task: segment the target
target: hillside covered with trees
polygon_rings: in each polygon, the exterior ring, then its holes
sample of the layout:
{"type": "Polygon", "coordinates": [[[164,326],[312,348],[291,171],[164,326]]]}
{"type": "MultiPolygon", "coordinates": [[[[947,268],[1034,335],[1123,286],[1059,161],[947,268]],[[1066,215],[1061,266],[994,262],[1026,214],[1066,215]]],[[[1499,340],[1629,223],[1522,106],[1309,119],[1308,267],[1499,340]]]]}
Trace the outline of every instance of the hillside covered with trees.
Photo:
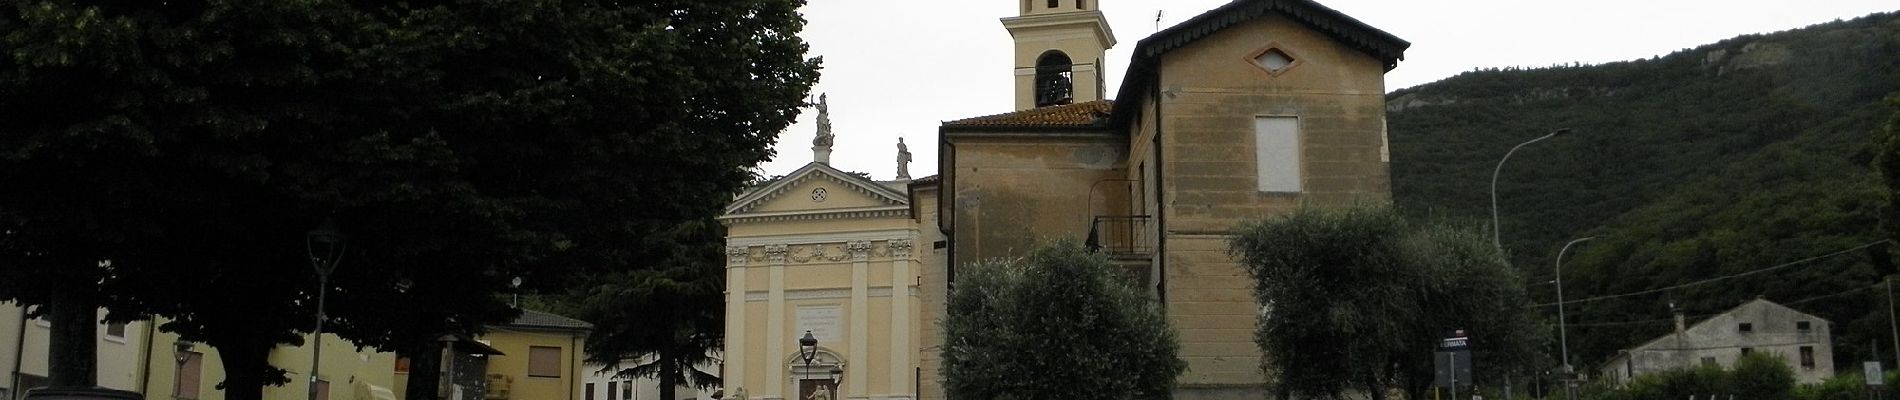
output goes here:
{"type": "Polygon", "coordinates": [[[1570,350],[1578,368],[1591,368],[1609,356],[1671,330],[1671,304],[1694,321],[1761,296],[1828,319],[1833,325],[1835,362],[1843,364],[1880,356],[1894,365],[1882,278],[1893,271],[1884,256],[1888,243],[1864,246],[1889,237],[1880,231],[1880,209],[1888,192],[1873,166],[1876,132],[1894,111],[1880,100],[1900,89],[1900,13],[1886,13],[1770,34],[1748,35],[1655,58],[1606,64],[1479,70],[1388,95],[1394,200],[1409,214],[1489,224],[1492,170],[1511,147],[1563,127],[1573,132],[1523,147],[1504,165],[1497,182],[1503,245],[1513,265],[1523,271],[1540,313],[1554,319],[1553,261],[1561,246],[1575,238],[1600,236],[1573,249],[1564,259],[1564,294],[1568,304],[1570,350]],[[1589,299],[1684,285],[1675,289],[1596,300],[1589,299]],[[1702,283],[1698,282],[1786,264],[1781,268],[1702,283]]]}

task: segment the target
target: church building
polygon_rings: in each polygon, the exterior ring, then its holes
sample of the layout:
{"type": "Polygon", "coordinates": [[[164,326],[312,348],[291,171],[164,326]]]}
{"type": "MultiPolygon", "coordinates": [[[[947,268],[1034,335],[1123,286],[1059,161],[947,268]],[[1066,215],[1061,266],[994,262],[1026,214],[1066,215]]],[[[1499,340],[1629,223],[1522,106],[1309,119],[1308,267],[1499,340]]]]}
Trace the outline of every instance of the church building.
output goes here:
{"type": "Polygon", "coordinates": [[[1024,256],[1036,244],[1065,237],[1112,256],[1117,271],[1136,278],[1162,306],[1177,331],[1189,369],[1178,381],[1175,399],[1255,399],[1267,397],[1261,354],[1252,339],[1260,308],[1251,297],[1251,279],[1226,249],[1233,228],[1241,222],[1289,212],[1300,204],[1331,205],[1390,201],[1383,74],[1397,65],[1409,43],[1310,0],[1236,0],[1138,41],[1129,60],[1105,60],[1106,50],[1118,43],[1096,0],[1019,0],[1019,15],[1001,20],[1015,41],[1012,71],[1015,111],[944,122],[939,128],[939,176],[876,182],[829,167],[829,128],[823,110],[815,162],[739,197],[722,217],[729,228],[726,387],[755,399],[804,399],[821,386],[838,399],[942,399],[936,364],[942,337],[937,325],[958,266],[981,259],[1024,256]],[[1125,62],[1128,68],[1111,101],[1102,75],[1104,62],[1125,62]],[[813,351],[800,351],[807,331],[818,342],[813,351]]]}

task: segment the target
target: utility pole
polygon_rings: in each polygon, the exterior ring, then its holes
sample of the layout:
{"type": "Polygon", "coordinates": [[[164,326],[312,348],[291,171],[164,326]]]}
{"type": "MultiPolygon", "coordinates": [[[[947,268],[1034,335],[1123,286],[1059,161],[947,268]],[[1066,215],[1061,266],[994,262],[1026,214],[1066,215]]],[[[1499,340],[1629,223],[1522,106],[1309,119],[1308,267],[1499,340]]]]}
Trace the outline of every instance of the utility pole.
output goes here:
{"type": "Polygon", "coordinates": [[[1892,277],[1890,274],[1885,280],[1887,295],[1889,302],[1888,306],[1890,327],[1890,332],[1893,334],[1894,348],[1896,355],[1896,363],[1900,365],[1900,322],[1896,322],[1895,315],[1893,283],[1892,277]]]}

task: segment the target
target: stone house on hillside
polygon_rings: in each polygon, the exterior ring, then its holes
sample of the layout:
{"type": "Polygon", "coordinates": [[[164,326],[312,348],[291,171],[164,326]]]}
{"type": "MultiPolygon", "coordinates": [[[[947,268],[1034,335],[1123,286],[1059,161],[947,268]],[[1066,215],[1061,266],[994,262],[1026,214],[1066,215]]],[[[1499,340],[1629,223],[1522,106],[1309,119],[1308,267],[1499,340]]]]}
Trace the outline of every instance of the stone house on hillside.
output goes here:
{"type": "Polygon", "coordinates": [[[1598,368],[1599,378],[1620,386],[1643,374],[1708,365],[1732,367],[1741,356],[1755,352],[1766,352],[1783,358],[1794,372],[1798,383],[1820,383],[1834,375],[1829,321],[1767,300],[1756,299],[1690,326],[1685,326],[1682,315],[1677,314],[1675,332],[1622,351],[1598,368]]]}

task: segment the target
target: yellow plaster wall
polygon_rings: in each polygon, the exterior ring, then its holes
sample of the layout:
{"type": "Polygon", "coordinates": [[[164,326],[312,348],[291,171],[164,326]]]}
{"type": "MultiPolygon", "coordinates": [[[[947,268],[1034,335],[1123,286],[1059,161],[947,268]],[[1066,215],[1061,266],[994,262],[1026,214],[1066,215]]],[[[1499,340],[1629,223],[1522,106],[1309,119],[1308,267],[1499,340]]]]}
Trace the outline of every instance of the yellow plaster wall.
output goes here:
{"type": "MultiPolygon", "coordinates": [[[[394,390],[398,375],[394,373],[395,354],[359,348],[332,334],[325,334],[320,378],[330,383],[329,400],[372,400],[364,393],[360,393],[355,389],[358,382],[383,388],[394,390]]],[[[285,369],[292,381],[284,386],[265,386],[263,398],[269,400],[305,400],[308,395],[308,376],[312,341],[305,335],[306,346],[280,346],[272,350],[269,355],[271,365],[285,369]]],[[[148,400],[173,400],[178,365],[172,355],[179,337],[172,333],[154,332],[149,360],[150,376],[143,389],[148,400]]],[[[216,388],[226,375],[217,349],[203,343],[194,343],[193,350],[202,355],[198,400],[222,400],[226,397],[224,391],[216,388]]]]}
{"type": "Polygon", "coordinates": [[[581,369],[585,337],[582,333],[503,327],[491,327],[489,332],[479,338],[506,355],[489,357],[487,368],[488,374],[502,374],[512,377],[510,400],[555,400],[559,399],[576,400],[581,399],[583,375],[588,372],[581,369]],[[562,369],[559,377],[530,377],[528,373],[529,353],[532,346],[548,346],[562,348],[562,369]]]}

